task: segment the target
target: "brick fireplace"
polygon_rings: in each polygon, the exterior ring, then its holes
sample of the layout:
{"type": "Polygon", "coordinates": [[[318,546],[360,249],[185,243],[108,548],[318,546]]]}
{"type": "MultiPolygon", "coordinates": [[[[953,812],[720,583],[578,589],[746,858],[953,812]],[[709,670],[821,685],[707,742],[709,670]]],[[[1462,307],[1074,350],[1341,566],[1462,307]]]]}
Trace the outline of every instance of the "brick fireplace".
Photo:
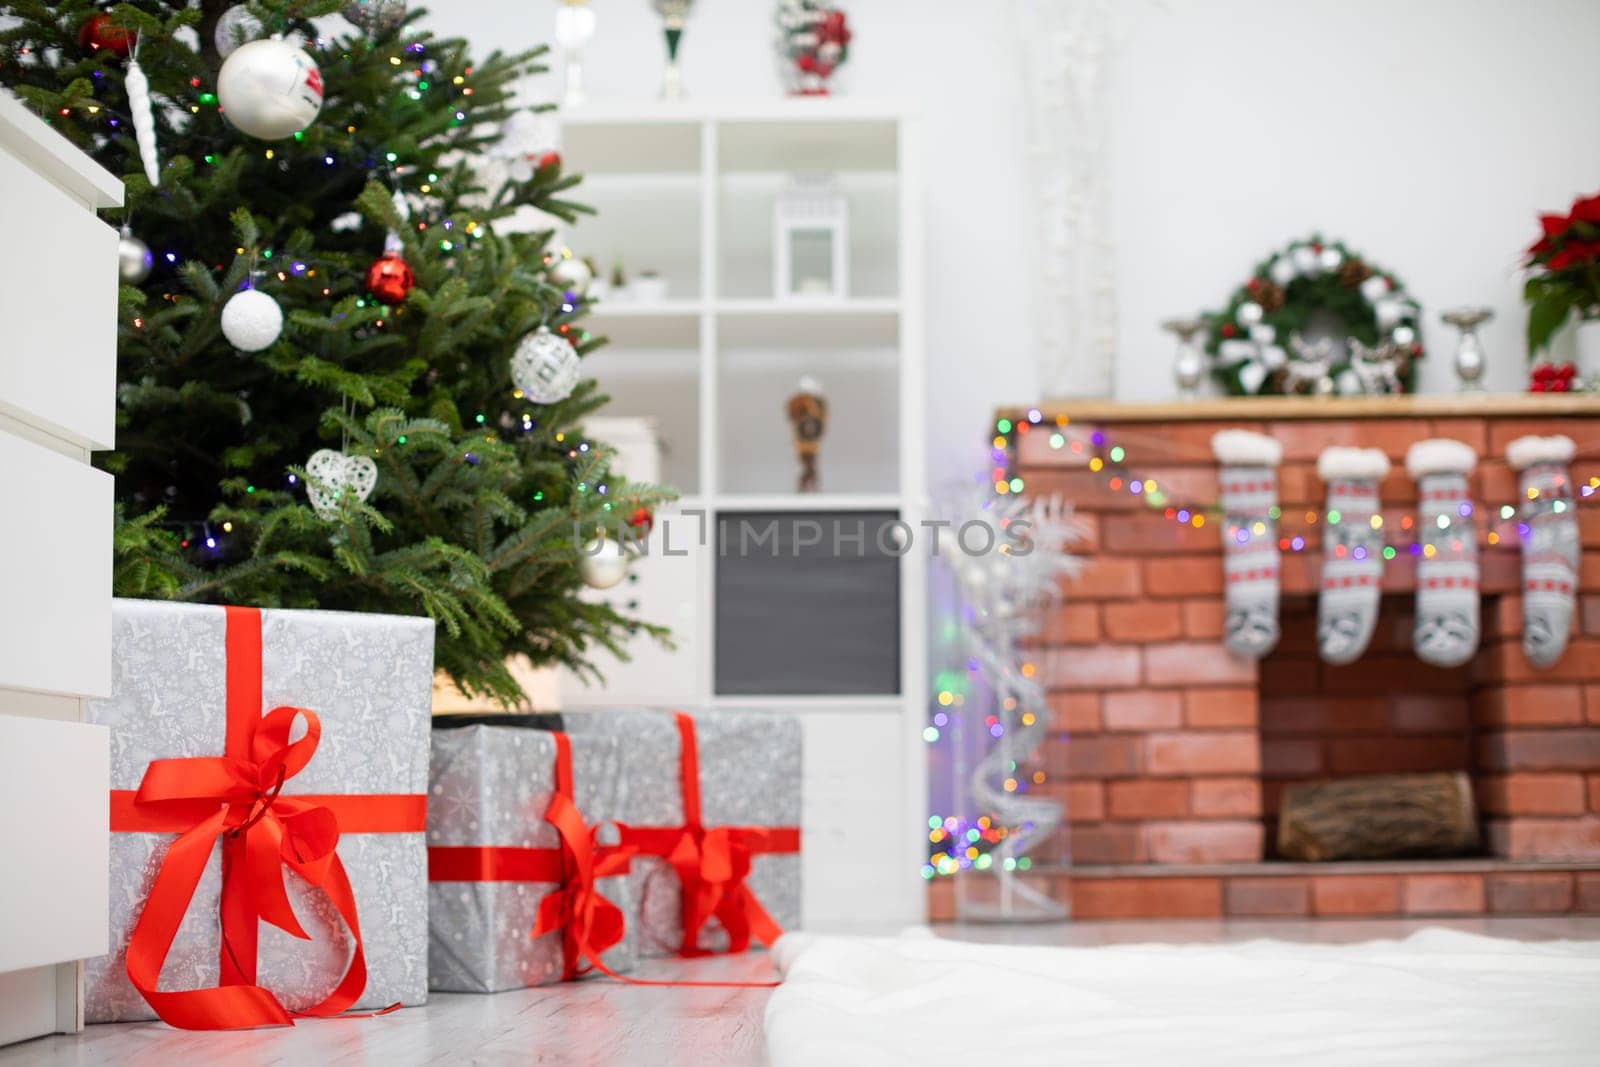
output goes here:
{"type": "MultiPolygon", "coordinates": [[[[1036,851],[1033,871],[1079,918],[1600,912],[1600,497],[1578,504],[1584,556],[1573,635],[1562,659],[1547,671],[1534,669],[1521,653],[1520,554],[1514,524],[1487,523],[1490,512],[1516,500],[1516,478],[1503,459],[1508,442],[1527,433],[1565,433],[1577,441],[1576,482],[1600,475],[1600,398],[1530,396],[1496,398],[1244,399],[1151,407],[1088,402],[1052,405],[1032,424],[1026,410],[1000,413],[1017,424],[1013,469],[1030,495],[1063,494],[1084,520],[1087,566],[1048,621],[1038,649],[1058,732],[1040,753],[1045,785],[1065,802],[1069,820],[1056,839],[1036,851]],[[1473,661],[1452,671],[1429,667],[1411,652],[1414,560],[1404,551],[1386,564],[1378,634],[1361,660],[1342,668],[1323,664],[1316,654],[1315,617],[1320,561],[1319,523],[1325,490],[1314,467],[1320,449],[1333,444],[1381,448],[1396,466],[1381,488],[1385,529],[1399,533],[1413,522],[1417,492],[1402,463],[1411,443],[1435,435],[1467,441],[1482,457],[1471,487],[1478,506],[1483,596],[1481,647],[1473,661]],[[1279,798],[1287,783],[1319,778],[1421,770],[1460,770],[1471,774],[1485,834],[1483,855],[1448,860],[1316,865],[1276,861],[1272,844],[1279,798]],[[1282,640],[1259,664],[1224,650],[1221,539],[1214,521],[1199,527],[1174,521],[1126,483],[1154,479],[1169,504],[1215,504],[1218,483],[1209,438],[1225,427],[1269,433],[1285,446],[1279,477],[1283,536],[1305,538],[1305,550],[1282,554],[1282,640]],[[1489,544],[1490,527],[1510,533],[1489,544]]],[[[934,916],[949,912],[949,885],[934,886],[934,916]]]]}

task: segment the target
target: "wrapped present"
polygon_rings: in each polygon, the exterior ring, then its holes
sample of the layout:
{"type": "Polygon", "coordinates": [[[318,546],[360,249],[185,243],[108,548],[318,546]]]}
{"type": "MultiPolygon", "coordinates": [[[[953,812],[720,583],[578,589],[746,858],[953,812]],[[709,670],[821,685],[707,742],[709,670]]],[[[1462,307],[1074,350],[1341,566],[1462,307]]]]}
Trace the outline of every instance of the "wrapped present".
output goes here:
{"type": "Polygon", "coordinates": [[[113,610],[113,696],[87,704],[87,720],[109,726],[111,742],[111,954],[86,962],[85,1015],[90,1023],[159,1017],[186,1029],[220,1029],[290,1023],[295,1015],[332,1015],[353,1007],[380,1008],[425,1002],[427,916],[425,818],[434,623],[430,619],[313,611],[272,611],[118,599],[113,610]]]}
{"type": "Polygon", "coordinates": [[[617,738],[622,745],[622,783],[617,807],[624,845],[634,850],[635,904],[628,921],[636,928],[641,956],[696,955],[745,951],[753,940],[770,946],[784,930],[800,924],[801,878],[800,838],[802,733],[798,719],[773,712],[610,710],[564,713],[562,726],[575,738],[598,735],[617,738]]]}
{"type": "Polygon", "coordinates": [[[572,738],[548,728],[560,723],[553,715],[444,715],[435,717],[428,820],[430,883],[430,973],[433,990],[486,993],[563,981],[595,968],[614,974],[630,969],[635,951],[624,930],[624,909],[629,905],[628,853],[617,845],[617,829],[603,822],[613,817],[620,778],[620,751],[616,739],[600,736],[572,738]]]}

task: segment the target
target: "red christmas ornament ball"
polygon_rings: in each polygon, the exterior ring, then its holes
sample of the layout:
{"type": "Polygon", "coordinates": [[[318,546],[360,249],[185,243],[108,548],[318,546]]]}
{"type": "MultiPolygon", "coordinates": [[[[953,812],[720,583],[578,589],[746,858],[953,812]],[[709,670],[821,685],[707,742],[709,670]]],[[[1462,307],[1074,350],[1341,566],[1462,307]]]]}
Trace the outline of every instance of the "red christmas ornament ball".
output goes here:
{"type": "Polygon", "coordinates": [[[131,50],[133,34],[115,23],[108,13],[98,13],[87,20],[80,29],[78,39],[80,47],[88,52],[107,51],[119,57],[127,57],[131,50]]]}
{"type": "Polygon", "coordinates": [[[371,264],[366,272],[365,281],[366,287],[377,299],[386,304],[395,305],[402,303],[415,284],[414,273],[398,252],[389,252],[371,264]]]}
{"type": "Polygon", "coordinates": [[[552,151],[542,154],[538,159],[536,168],[538,173],[542,174],[561,169],[562,159],[560,153],[552,151]]]}
{"type": "Polygon", "coordinates": [[[653,527],[653,514],[648,508],[640,506],[630,515],[627,521],[630,526],[644,533],[648,533],[653,527]]]}

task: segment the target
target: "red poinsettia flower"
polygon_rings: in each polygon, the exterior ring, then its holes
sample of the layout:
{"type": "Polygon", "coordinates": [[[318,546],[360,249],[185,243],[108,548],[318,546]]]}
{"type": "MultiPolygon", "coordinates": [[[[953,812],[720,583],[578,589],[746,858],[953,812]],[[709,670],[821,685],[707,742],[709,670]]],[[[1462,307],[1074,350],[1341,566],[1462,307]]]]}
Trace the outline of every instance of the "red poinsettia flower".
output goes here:
{"type": "Polygon", "coordinates": [[[1565,234],[1572,224],[1572,220],[1569,216],[1546,214],[1539,217],[1542,230],[1542,237],[1527,249],[1528,256],[1537,256],[1550,251],[1555,240],[1565,234]]]}
{"type": "Polygon", "coordinates": [[[1551,257],[1547,265],[1553,271],[1563,270],[1569,267],[1590,264],[1600,258],[1600,241],[1571,241],[1551,257]]]}
{"type": "Polygon", "coordinates": [[[1600,224],[1600,193],[1590,197],[1574,200],[1570,215],[1571,220],[1596,224],[1600,224]]]}

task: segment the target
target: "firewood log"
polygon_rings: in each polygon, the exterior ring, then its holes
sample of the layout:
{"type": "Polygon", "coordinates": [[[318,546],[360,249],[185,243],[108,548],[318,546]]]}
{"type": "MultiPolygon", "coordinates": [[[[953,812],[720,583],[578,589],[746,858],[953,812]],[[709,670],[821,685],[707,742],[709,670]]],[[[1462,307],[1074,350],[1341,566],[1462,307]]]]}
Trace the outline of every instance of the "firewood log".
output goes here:
{"type": "Polygon", "coordinates": [[[1476,851],[1480,841],[1472,788],[1465,772],[1372,776],[1297,784],[1285,789],[1280,809],[1277,850],[1282,858],[1309,862],[1451,856],[1476,851]]]}

